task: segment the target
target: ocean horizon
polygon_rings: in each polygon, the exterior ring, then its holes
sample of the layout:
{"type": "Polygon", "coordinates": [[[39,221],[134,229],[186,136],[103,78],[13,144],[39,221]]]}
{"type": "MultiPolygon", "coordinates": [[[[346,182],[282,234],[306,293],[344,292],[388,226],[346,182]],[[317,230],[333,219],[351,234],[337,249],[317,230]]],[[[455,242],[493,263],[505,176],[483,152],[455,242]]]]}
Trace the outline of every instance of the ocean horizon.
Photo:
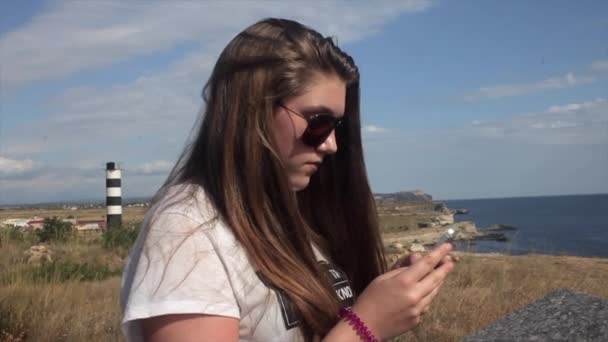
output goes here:
{"type": "Polygon", "coordinates": [[[608,194],[591,194],[589,195],[566,195],[453,200],[442,201],[451,209],[468,209],[468,214],[456,216],[456,221],[473,221],[479,229],[496,224],[512,226],[516,230],[503,232],[510,240],[506,242],[490,241],[458,242],[455,245],[456,249],[482,253],[527,254],[531,253],[591,257],[608,257],[608,194]]]}
{"type": "MultiPolygon", "coordinates": [[[[483,240],[471,242],[455,242],[456,250],[483,253],[498,253],[518,255],[530,253],[608,258],[608,194],[572,194],[567,195],[533,196],[447,200],[435,200],[444,203],[451,209],[466,209],[469,213],[455,216],[456,221],[473,221],[480,230],[491,225],[500,224],[514,227],[515,231],[503,231],[510,241],[504,242],[483,240]]],[[[4,205],[0,207],[49,207],[64,204],[84,204],[91,203],[104,205],[102,200],[62,201],[31,204],[4,205]]],[[[145,201],[146,197],[125,198],[124,203],[145,201]]]]}
{"type": "MultiPolygon", "coordinates": [[[[30,202],[18,202],[12,203],[4,201],[0,204],[0,208],[25,207],[30,206],[39,207],[49,205],[47,206],[67,205],[72,204],[76,205],[93,204],[105,204],[105,192],[100,192],[100,197],[80,198],[75,198],[64,200],[46,200],[30,202]]],[[[450,202],[469,201],[494,200],[524,198],[537,198],[554,197],[577,196],[591,196],[604,195],[608,196],[608,193],[579,193],[575,194],[565,194],[543,195],[508,196],[506,197],[490,197],[468,198],[461,198],[443,199],[433,198],[433,202],[450,202]]],[[[155,195],[153,194],[146,196],[123,196],[123,203],[140,202],[144,202],[150,200],[155,195]]],[[[374,195],[381,194],[375,192],[374,195]]],[[[385,194],[392,194],[390,193],[382,193],[385,194]]]]}

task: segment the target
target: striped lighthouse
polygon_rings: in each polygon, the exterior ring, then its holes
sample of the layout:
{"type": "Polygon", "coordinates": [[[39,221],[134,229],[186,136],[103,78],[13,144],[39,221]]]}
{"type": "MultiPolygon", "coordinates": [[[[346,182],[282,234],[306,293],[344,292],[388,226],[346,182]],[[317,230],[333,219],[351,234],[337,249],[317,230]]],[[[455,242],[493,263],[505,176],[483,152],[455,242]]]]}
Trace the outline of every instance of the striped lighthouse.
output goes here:
{"type": "Polygon", "coordinates": [[[122,211],[121,188],[121,171],[119,168],[117,163],[113,162],[108,162],[106,165],[106,196],[107,218],[107,228],[110,229],[113,227],[120,227],[122,223],[122,211]]]}

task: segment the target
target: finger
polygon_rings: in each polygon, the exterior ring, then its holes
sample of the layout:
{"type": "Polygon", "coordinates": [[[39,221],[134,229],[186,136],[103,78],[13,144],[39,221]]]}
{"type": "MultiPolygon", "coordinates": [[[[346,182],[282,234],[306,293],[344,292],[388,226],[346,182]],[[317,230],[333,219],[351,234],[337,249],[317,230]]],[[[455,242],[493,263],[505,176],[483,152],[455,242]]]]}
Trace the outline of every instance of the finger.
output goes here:
{"type": "Polygon", "coordinates": [[[400,267],[408,267],[412,265],[422,257],[423,256],[419,253],[413,253],[403,258],[400,263],[400,267]]]}
{"type": "Polygon", "coordinates": [[[394,270],[398,269],[400,267],[402,260],[402,258],[398,258],[392,265],[390,268],[391,271],[394,270]]]}
{"type": "Polygon", "coordinates": [[[437,267],[433,272],[432,272],[424,278],[417,283],[412,289],[410,293],[411,298],[417,298],[421,299],[426,297],[437,288],[441,286],[449,273],[450,273],[454,266],[453,263],[447,263],[437,267]]]}
{"type": "Polygon", "coordinates": [[[395,262],[395,268],[409,266],[409,263],[410,255],[405,255],[401,257],[395,262]]]}
{"type": "Polygon", "coordinates": [[[391,270],[393,270],[404,267],[409,267],[421,258],[423,258],[421,254],[416,252],[399,258],[394,263],[390,269],[391,270]]]}
{"type": "Polygon", "coordinates": [[[430,311],[431,305],[431,304],[439,292],[439,288],[436,288],[433,292],[429,293],[426,297],[422,298],[416,307],[417,311],[420,312],[420,316],[430,311]]]}
{"type": "Polygon", "coordinates": [[[390,270],[383,274],[377,277],[376,280],[382,280],[386,279],[391,278],[399,274],[403,273],[404,269],[404,268],[395,267],[395,268],[390,270]]]}
{"type": "Polygon", "coordinates": [[[450,255],[447,255],[443,257],[437,266],[439,266],[448,262],[453,262],[453,261],[450,255]]]}
{"type": "Polygon", "coordinates": [[[442,283],[434,289],[428,294],[423,298],[420,301],[417,306],[420,310],[420,312],[427,312],[430,310],[430,306],[435,297],[437,296],[441,288],[443,283],[442,283]]]}
{"type": "Polygon", "coordinates": [[[409,258],[410,260],[410,265],[412,265],[418,261],[422,258],[422,254],[416,252],[416,253],[411,254],[409,258]]]}
{"type": "Polygon", "coordinates": [[[443,264],[438,267],[419,282],[413,291],[413,295],[419,296],[419,298],[426,297],[430,293],[436,288],[440,287],[443,282],[447,276],[453,269],[454,265],[451,261],[447,263],[443,264]]]}
{"type": "Polygon", "coordinates": [[[409,266],[409,262],[408,261],[410,256],[408,255],[406,256],[402,256],[400,257],[395,261],[390,269],[390,270],[394,270],[399,268],[402,267],[409,266]]]}
{"type": "Polygon", "coordinates": [[[437,265],[442,259],[442,258],[450,252],[452,248],[451,244],[447,243],[441,245],[437,248],[433,249],[430,253],[423,257],[418,261],[410,267],[402,271],[402,273],[397,276],[404,277],[403,281],[407,283],[413,283],[417,282],[431,272],[437,265]]]}

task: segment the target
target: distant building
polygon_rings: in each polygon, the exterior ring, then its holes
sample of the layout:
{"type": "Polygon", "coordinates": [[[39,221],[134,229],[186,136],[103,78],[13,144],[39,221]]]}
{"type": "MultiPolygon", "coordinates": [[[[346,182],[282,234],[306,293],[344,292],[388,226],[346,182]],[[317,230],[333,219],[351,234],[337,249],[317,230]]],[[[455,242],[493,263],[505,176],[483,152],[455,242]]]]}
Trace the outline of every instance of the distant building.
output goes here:
{"type": "Polygon", "coordinates": [[[44,225],[44,220],[40,219],[36,219],[28,221],[28,225],[31,229],[35,230],[39,230],[43,229],[44,225]]]}
{"type": "Polygon", "coordinates": [[[78,220],[74,225],[74,229],[79,232],[96,231],[101,231],[105,230],[106,226],[106,222],[103,220],[78,220]]]}
{"type": "Polygon", "coordinates": [[[28,222],[31,220],[29,219],[16,218],[12,219],[7,219],[1,222],[5,225],[8,226],[12,226],[22,228],[27,228],[28,226],[28,222]]]}
{"type": "MultiPolygon", "coordinates": [[[[106,221],[102,219],[103,220],[78,220],[74,218],[68,219],[61,219],[62,222],[70,223],[74,230],[78,232],[105,231],[106,227],[106,221]]],[[[44,228],[44,219],[35,216],[34,218],[30,219],[15,218],[3,220],[1,223],[6,226],[11,226],[21,228],[24,230],[30,230],[35,231],[40,230],[44,228]]]]}
{"type": "Polygon", "coordinates": [[[78,219],[72,218],[67,218],[60,221],[65,222],[72,224],[72,225],[76,225],[78,221],[76,220],[78,219]]]}

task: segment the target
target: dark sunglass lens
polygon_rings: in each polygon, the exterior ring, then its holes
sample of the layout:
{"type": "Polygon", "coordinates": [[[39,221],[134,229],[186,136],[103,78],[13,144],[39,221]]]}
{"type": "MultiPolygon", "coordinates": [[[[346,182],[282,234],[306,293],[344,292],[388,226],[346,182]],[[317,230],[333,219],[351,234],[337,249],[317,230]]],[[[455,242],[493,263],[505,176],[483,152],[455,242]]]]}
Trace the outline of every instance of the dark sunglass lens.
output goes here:
{"type": "Polygon", "coordinates": [[[308,126],[308,130],[314,133],[318,132],[323,133],[329,130],[331,131],[334,127],[336,122],[336,118],[330,115],[318,115],[309,121],[308,126]]]}
{"type": "Polygon", "coordinates": [[[305,143],[315,147],[321,144],[330,135],[332,131],[335,127],[338,121],[334,116],[330,115],[318,115],[309,121],[307,129],[303,138],[305,143]]]}

